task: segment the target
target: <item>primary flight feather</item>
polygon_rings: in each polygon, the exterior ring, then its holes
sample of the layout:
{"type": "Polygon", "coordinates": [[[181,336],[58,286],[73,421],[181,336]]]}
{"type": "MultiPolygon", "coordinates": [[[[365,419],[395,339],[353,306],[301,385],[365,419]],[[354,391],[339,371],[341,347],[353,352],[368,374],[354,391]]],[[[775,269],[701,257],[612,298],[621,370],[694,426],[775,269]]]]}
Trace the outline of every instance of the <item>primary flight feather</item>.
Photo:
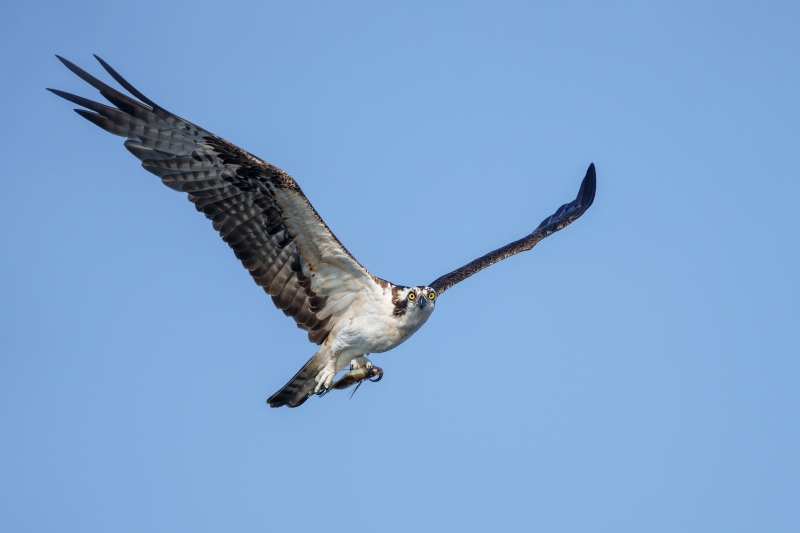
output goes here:
{"type": "Polygon", "coordinates": [[[364,356],[387,351],[404,342],[428,320],[441,293],[475,273],[503,259],[532,248],[539,241],[573,222],[589,208],[595,198],[596,182],[594,165],[590,164],[575,200],[562,206],[530,234],[489,253],[425,285],[410,287],[393,284],[371,274],[354,258],[328,228],[289,174],[194,124],[168,112],[143,95],[100,58],[95,56],[108,73],[137,100],[111,87],[65,59],[57,56],[66,67],[95,88],[113,107],[56,89],[47,90],[86,109],[76,109],[77,113],[108,132],[128,138],[123,145],[141,161],[144,168],[159,177],[171,189],[186,193],[198,211],[203,212],[256,282],[272,298],[275,305],[294,320],[320,348],[286,385],[268,399],[269,406],[300,406],[312,395],[382,377],[382,372],[364,356]],[[337,372],[350,369],[344,377],[334,382],[337,372]]]}

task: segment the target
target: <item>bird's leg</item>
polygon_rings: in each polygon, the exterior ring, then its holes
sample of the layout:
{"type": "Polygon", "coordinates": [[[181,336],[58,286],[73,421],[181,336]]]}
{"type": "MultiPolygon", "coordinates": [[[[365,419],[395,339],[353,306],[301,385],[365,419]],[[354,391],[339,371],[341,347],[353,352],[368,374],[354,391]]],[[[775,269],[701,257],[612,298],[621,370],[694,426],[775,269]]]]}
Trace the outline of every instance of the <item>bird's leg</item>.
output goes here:
{"type": "Polygon", "coordinates": [[[360,368],[364,368],[368,370],[374,366],[372,362],[364,355],[359,355],[351,360],[350,365],[350,371],[355,370],[360,368]]]}
{"type": "Polygon", "coordinates": [[[330,390],[332,383],[336,373],[336,364],[338,353],[334,353],[329,359],[326,365],[315,378],[317,382],[313,392],[321,396],[330,390]]]}

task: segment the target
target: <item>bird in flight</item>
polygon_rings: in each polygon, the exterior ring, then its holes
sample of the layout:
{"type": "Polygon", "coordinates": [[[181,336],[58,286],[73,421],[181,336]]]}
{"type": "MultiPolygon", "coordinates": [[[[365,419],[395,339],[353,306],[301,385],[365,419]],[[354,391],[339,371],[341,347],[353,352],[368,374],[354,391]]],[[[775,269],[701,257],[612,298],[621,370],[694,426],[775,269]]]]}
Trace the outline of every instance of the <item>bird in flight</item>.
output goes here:
{"type": "Polygon", "coordinates": [[[275,305],[307,332],[309,340],[320,348],[289,382],[267,400],[271,407],[298,407],[313,395],[360,384],[365,380],[378,381],[384,373],[365,356],[388,351],[404,342],[428,320],[442,294],[451,287],[492,264],[535,246],[539,241],[573,222],[589,208],[595,198],[596,180],[594,164],[590,164],[575,200],[562,206],[525,237],[492,251],[426,285],[407,287],[376,277],[357,261],[327,227],[291,175],[202,128],[165,110],[142,94],[99,57],[95,56],[104,68],[134,99],[107,85],[64,58],[56,56],[68,69],[99,91],[112,107],[56,89],[47,90],[83,108],[74,111],[107,132],[127,138],[123,145],[169,188],[186,194],[197,210],[206,216],[255,281],[271,297],[275,305]],[[349,370],[339,380],[334,379],[342,370],[349,370]]]}

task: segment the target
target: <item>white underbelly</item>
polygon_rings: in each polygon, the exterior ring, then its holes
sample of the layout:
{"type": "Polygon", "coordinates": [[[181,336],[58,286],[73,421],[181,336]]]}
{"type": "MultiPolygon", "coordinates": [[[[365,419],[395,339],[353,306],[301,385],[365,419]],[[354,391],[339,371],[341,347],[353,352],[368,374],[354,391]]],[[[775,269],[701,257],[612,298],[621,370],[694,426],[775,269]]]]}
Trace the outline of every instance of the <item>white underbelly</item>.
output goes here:
{"type": "Polygon", "coordinates": [[[393,316],[379,317],[362,315],[351,319],[347,327],[338,333],[334,342],[338,350],[361,354],[386,352],[402,343],[418,330],[425,320],[415,323],[393,316]]]}

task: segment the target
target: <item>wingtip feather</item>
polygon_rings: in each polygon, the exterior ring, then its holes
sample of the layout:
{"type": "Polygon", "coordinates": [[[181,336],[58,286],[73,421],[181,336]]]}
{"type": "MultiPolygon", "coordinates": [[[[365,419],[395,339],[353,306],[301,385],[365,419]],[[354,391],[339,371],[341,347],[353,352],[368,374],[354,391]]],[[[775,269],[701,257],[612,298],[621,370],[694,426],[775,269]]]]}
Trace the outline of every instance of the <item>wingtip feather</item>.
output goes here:
{"type": "Polygon", "coordinates": [[[55,56],[72,72],[95,88],[101,91],[108,86],[106,85],[90,74],[70,61],[58,55],[55,56]]]}
{"type": "Polygon", "coordinates": [[[585,209],[591,206],[594,200],[596,191],[596,170],[593,161],[588,168],[577,197],[579,200],[581,205],[585,205],[585,209]]]}
{"type": "Polygon", "coordinates": [[[76,104],[81,105],[85,107],[91,107],[88,105],[84,105],[89,102],[91,102],[86,99],[70,93],[57,89],[47,88],[46,90],[64,99],[76,104]]]}
{"type": "Polygon", "coordinates": [[[141,100],[155,109],[157,108],[162,109],[154,102],[148,98],[131,84],[104,60],[97,55],[93,54],[95,58],[108,73],[123,87],[133,95],[141,100]]]}

